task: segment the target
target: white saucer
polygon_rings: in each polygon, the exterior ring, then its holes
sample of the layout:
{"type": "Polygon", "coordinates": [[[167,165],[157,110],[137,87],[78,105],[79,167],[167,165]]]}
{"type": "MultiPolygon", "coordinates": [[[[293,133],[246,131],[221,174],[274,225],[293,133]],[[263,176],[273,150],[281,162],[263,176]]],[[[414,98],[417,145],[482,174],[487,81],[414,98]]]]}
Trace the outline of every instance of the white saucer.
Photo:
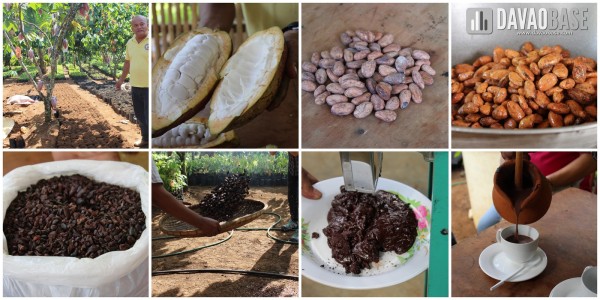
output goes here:
{"type": "MultiPolygon", "coordinates": [[[[517,271],[522,265],[507,258],[498,243],[494,243],[486,248],[481,254],[479,258],[479,264],[482,271],[491,277],[498,280],[502,280],[517,271]]],[[[508,282],[521,282],[535,277],[541,273],[547,266],[547,257],[544,251],[540,248],[538,248],[535,255],[530,261],[537,260],[539,256],[542,259],[532,267],[527,267],[527,268],[511,278],[508,282]]]]}
{"type": "Polygon", "coordinates": [[[563,281],[554,287],[550,293],[550,297],[582,297],[581,293],[578,289],[582,286],[580,276],[575,278],[568,279],[563,281]]]}

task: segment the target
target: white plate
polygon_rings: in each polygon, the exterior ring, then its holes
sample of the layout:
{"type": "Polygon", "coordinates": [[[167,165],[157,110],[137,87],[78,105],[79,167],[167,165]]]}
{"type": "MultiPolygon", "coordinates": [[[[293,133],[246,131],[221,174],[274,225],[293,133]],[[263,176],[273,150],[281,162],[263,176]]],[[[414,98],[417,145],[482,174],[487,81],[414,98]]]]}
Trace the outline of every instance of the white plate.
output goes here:
{"type": "MultiPolygon", "coordinates": [[[[522,265],[507,258],[498,243],[494,243],[486,248],[481,254],[479,258],[479,264],[484,273],[493,278],[498,280],[502,280],[517,271],[522,265]]],[[[512,278],[507,282],[521,282],[535,277],[541,273],[547,266],[547,257],[544,251],[540,248],[538,248],[536,254],[529,262],[533,261],[541,257],[541,261],[540,261],[532,267],[528,267],[512,278]]]]}
{"type": "Polygon", "coordinates": [[[589,295],[581,291],[585,291],[585,288],[582,283],[581,277],[578,277],[569,279],[563,281],[554,287],[550,293],[550,297],[593,297],[593,295],[589,295]]]}
{"type": "Polygon", "coordinates": [[[581,283],[581,278],[579,277],[575,277],[577,278],[566,279],[568,280],[563,281],[557,285],[553,288],[550,294],[550,297],[565,297],[578,296],[574,294],[574,293],[581,283]]]}
{"type": "Polygon", "coordinates": [[[333,259],[331,250],[327,244],[327,239],[322,230],[328,225],[327,216],[331,203],[335,196],[340,193],[340,187],[344,184],[342,176],[318,182],[314,186],[322,192],[324,196],[319,200],[302,199],[302,274],[311,279],[325,285],[345,289],[370,289],[386,287],[404,282],[416,276],[428,268],[429,260],[429,247],[431,219],[431,200],[413,188],[399,182],[383,178],[378,179],[377,189],[396,193],[401,195],[403,201],[407,202],[413,209],[419,221],[419,227],[417,231],[417,239],[411,249],[400,256],[393,251],[380,253],[380,263],[371,263],[371,269],[365,269],[358,275],[346,274],[344,267],[333,259]],[[312,238],[312,232],[316,232],[321,236],[316,239],[312,238]]]}

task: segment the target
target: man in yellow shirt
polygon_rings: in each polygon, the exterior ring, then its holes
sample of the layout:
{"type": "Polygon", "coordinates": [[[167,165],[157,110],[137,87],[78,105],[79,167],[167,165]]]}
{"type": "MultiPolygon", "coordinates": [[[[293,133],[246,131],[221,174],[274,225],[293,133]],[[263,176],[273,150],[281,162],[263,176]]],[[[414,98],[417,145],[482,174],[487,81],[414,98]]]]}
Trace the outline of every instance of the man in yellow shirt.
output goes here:
{"type": "Polygon", "coordinates": [[[149,139],[148,127],[149,89],[149,49],[148,26],[148,19],[143,16],[134,16],[131,22],[134,37],[129,40],[126,45],[126,55],[121,77],[116,84],[116,88],[118,91],[129,73],[130,73],[130,83],[132,87],[132,98],[135,116],[140,126],[142,138],[134,144],[138,148],[147,148],[149,139]]]}

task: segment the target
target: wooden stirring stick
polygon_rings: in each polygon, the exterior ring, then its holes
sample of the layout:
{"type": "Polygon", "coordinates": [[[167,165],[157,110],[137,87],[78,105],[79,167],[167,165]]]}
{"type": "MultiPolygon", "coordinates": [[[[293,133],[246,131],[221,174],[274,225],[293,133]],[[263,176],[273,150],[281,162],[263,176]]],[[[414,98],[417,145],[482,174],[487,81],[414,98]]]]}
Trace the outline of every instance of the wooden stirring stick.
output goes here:
{"type": "Polygon", "coordinates": [[[522,178],[523,170],[523,153],[521,152],[516,152],[515,169],[515,175],[514,177],[515,181],[515,185],[518,190],[521,190],[523,186],[522,178]]]}

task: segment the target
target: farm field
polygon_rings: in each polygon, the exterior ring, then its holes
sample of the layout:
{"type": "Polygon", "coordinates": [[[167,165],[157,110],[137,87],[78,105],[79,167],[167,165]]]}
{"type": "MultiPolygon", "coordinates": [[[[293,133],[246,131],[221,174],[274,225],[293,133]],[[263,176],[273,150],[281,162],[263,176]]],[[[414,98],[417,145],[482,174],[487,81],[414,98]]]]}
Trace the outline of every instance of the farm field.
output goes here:
{"type": "MultiPolygon", "coordinates": [[[[26,148],[132,148],[135,141],[140,134],[139,127],[123,116],[116,113],[113,107],[69,80],[56,83],[54,93],[61,101],[60,106],[60,122],[56,121],[46,124],[43,119],[44,108],[43,103],[39,102],[28,106],[10,105],[3,102],[3,112],[10,115],[15,123],[10,135],[20,134],[26,139],[26,148]],[[18,114],[9,114],[15,111],[23,112],[18,114]]],[[[25,83],[4,83],[4,95],[10,95],[24,94],[32,87],[25,83]]],[[[9,147],[8,139],[4,139],[4,147],[9,147]]]]}
{"type": "Polygon", "coordinates": [[[119,91],[115,88],[124,66],[126,44],[132,37],[131,16],[148,15],[148,4],[89,3],[8,3],[3,6],[4,17],[3,32],[3,112],[4,122],[3,148],[133,148],[141,133],[134,111],[128,82],[119,91]]]}

